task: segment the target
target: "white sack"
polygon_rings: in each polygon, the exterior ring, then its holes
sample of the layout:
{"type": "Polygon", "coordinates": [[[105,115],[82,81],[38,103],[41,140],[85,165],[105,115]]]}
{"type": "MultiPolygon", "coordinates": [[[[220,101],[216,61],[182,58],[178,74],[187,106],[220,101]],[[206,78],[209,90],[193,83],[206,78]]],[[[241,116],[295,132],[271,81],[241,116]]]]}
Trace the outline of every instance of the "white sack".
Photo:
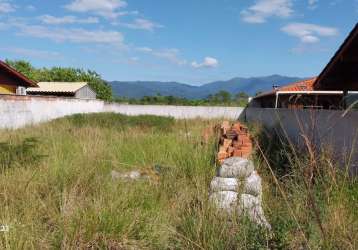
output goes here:
{"type": "Polygon", "coordinates": [[[254,170],[254,166],[252,162],[246,159],[239,157],[233,157],[226,159],[220,167],[218,171],[218,176],[226,178],[236,178],[243,179],[249,176],[254,170]]]}
{"type": "Polygon", "coordinates": [[[214,177],[212,181],[211,180],[210,188],[211,192],[226,191],[237,191],[238,187],[238,182],[236,178],[230,178],[214,177]]]}
{"type": "Polygon", "coordinates": [[[238,194],[236,192],[230,191],[222,191],[220,192],[215,192],[211,194],[209,198],[212,203],[219,209],[226,210],[224,211],[230,212],[234,211],[237,205],[237,198],[238,194]]]}
{"type": "Polygon", "coordinates": [[[262,189],[261,178],[257,173],[256,171],[253,171],[251,174],[245,181],[244,193],[252,195],[260,198],[261,200],[262,193],[262,189]]]}
{"type": "Polygon", "coordinates": [[[242,194],[240,198],[240,203],[238,207],[238,212],[241,216],[243,214],[247,216],[253,222],[261,226],[263,226],[270,230],[271,226],[267,221],[264,214],[259,198],[248,194],[242,194]]]}

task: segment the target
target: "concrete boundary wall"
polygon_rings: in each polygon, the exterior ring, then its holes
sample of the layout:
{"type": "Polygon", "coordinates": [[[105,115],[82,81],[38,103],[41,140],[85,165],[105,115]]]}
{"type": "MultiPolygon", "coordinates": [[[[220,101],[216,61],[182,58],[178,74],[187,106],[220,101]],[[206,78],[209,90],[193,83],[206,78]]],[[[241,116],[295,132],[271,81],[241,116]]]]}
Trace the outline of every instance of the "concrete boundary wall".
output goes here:
{"type": "Polygon", "coordinates": [[[189,119],[198,118],[213,119],[217,118],[234,119],[238,119],[244,108],[234,107],[207,107],[185,106],[170,106],[148,105],[125,105],[112,103],[108,103],[98,100],[82,100],[69,98],[47,97],[21,96],[4,95],[0,95],[0,128],[12,128],[14,129],[51,120],[69,115],[76,114],[110,112],[119,113],[129,115],[148,115],[169,116],[178,119],[189,119]]]}
{"type": "Polygon", "coordinates": [[[241,119],[250,122],[257,122],[264,125],[267,128],[286,133],[290,140],[298,145],[304,145],[304,135],[316,146],[320,148],[331,148],[335,158],[345,163],[349,162],[351,170],[355,173],[358,173],[358,111],[352,111],[345,113],[345,111],[325,110],[307,110],[278,109],[248,108],[241,114],[241,119]]]}

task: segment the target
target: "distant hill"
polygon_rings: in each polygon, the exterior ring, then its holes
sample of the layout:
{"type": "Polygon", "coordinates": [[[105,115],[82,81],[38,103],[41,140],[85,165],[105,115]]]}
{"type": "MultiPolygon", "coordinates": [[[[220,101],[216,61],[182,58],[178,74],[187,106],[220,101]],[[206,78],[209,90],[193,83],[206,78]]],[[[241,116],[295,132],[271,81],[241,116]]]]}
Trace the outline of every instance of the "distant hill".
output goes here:
{"type": "Polygon", "coordinates": [[[272,76],[245,78],[238,77],[226,81],[218,81],[197,86],[175,82],[165,82],[143,81],[129,82],[117,81],[109,82],[112,87],[114,95],[119,97],[138,98],[145,96],[153,96],[159,94],[163,96],[168,96],[170,95],[178,97],[184,97],[190,99],[199,99],[206,98],[209,94],[214,94],[222,90],[235,94],[240,92],[244,92],[252,96],[261,91],[271,90],[273,85],[283,85],[297,81],[302,80],[302,78],[277,75],[272,75],[272,76]]]}

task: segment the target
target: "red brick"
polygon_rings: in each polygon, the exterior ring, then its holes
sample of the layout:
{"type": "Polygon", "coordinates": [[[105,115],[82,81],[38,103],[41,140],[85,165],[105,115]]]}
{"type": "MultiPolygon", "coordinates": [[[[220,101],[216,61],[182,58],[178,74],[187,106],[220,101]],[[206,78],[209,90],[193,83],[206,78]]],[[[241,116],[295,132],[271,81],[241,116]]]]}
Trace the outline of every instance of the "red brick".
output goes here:
{"type": "Polygon", "coordinates": [[[243,144],[239,141],[238,140],[234,140],[233,143],[233,147],[236,148],[237,148],[243,144]]]}
{"type": "Polygon", "coordinates": [[[224,139],[223,144],[224,147],[227,148],[231,146],[232,146],[232,140],[230,139],[224,139]]]}
{"type": "Polygon", "coordinates": [[[231,128],[229,127],[231,127],[229,122],[227,121],[223,121],[223,123],[221,125],[221,131],[222,135],[226,136],[227,131],[231,128]]]}
{"type": "Polygon", "coordinates": [[[243,138],[245,139],[241,139],[238,141],[239,145],[243,145],[252,144],[251,140],[248,138],[243,138]]]}
{"type": "Polygon", "coordinates": [[[220,146],[219,148],[219,152],[226,152],[228,148],[223,147],[225,146],[220,146]]]}
{"type": "Polygon", "coordinates": [[[240,150],[246,151],[250,151],[250,153],[253,149],[252,145],[244,145],[240,147],[240,150]]]}
{"type": "Polygon", "coordinates": [[[238,133],[233,129],[229,129],[226,134],[226,136],[228,139],[232,139],[233,140],[237,138],[238,137],[238,133]]]}
{"type": "Polygon", "coordinates": [[[247,158],[251,155],[252,151],[251,150],[247,150],[239,149],[240,150],[235,150],[233,154],[233,156],[247,158]]]}
{"type": "Polygon", "coordinates": [[[228,158],[228,153],[226,152],[219,152],[217,156],[217,157],[219,161],[224,159],[228,158]]]}
{"type": "Polygon", "coordinates": [[[234,147],[230,146],[227,151],[230,157],[233,153],[234,153],[235,149],[234,147]]]}
{"type": "Polygon", "coordinates": [[[236,132],[240,132],[241,130],[241,124],[239,123],[235,123],[232,127],[232,129],[236,131],[236,132]]]}
{"type": "Polygon", "coordinates": [[[242,156],[241,157],[245,158],[249,158],[250,157],[252,152],[242,152],[242,156]]]}

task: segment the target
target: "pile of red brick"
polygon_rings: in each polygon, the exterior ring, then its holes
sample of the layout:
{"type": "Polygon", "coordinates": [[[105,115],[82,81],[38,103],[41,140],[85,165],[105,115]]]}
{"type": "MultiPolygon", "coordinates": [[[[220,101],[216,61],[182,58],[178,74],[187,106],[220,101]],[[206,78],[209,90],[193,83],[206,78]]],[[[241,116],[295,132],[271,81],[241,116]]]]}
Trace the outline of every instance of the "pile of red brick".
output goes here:
{"type": "Polygon", "coordinates": [[[251,155],[253,148],[249,133],[247,127],[238,122],[231,124],[227,121],[225,121],[221,124],[220,131],[220,142],[218,156],[218,162],[222,162],[226,159],[232,157],[240,157],[247,158],[251,155]]]}

